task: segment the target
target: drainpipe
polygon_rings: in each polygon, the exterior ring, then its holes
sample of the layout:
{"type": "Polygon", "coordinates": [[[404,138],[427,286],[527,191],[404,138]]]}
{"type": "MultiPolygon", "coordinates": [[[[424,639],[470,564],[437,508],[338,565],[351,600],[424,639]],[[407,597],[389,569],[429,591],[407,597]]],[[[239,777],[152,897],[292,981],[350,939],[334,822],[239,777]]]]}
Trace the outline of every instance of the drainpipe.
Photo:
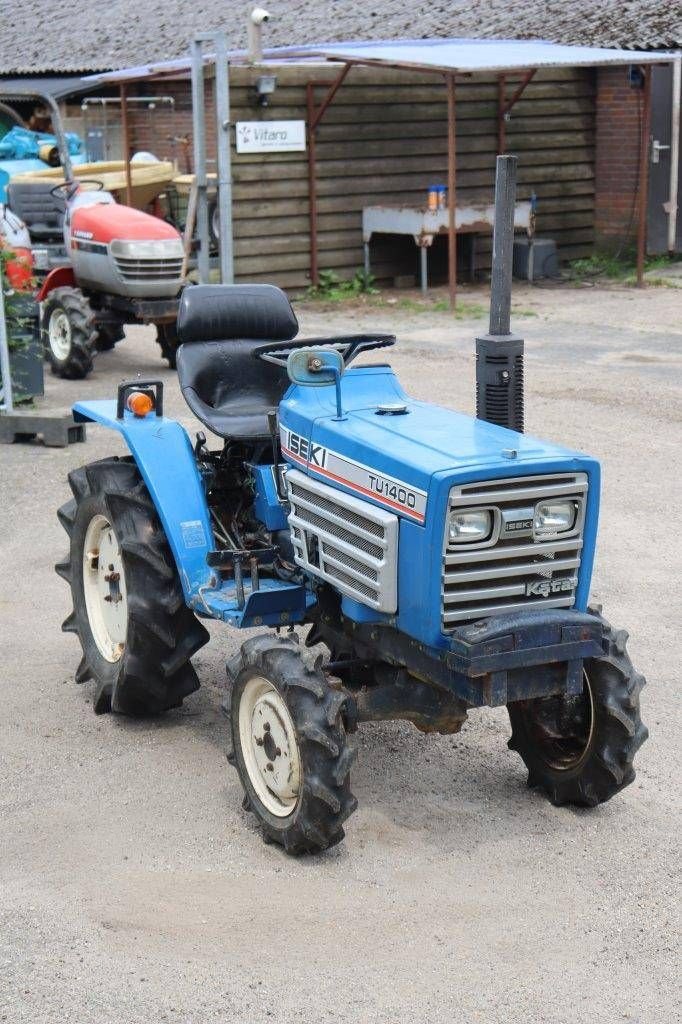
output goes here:
{"type": "Polygon", "coordinates": [[[247,25],[248,55],[248,60],[249,64],[256,64],[263,62],[262,25],[271,19],[271,15],[264,8],[256,7],[250,13],[247,25]]]}
{"type": "Polygon", "coordinates": [[[674,253],[676,245],[678,210],[678,197],[680,150],[680,130],[682,79],[682,56],[678,56],[673,62],[672,75],[672,97],[670,167],[669,198],[666,208],[668,219],[668,236],[667,247],[669,253],[674,253]]]}

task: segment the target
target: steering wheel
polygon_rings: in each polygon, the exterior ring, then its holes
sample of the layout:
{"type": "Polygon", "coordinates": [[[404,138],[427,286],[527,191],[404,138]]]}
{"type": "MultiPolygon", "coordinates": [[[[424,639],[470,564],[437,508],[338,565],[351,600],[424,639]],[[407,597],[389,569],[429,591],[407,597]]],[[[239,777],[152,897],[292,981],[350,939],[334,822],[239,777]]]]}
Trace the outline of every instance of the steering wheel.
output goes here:
{"type": "Polygon", "coordinates": [[[58,198],[60,193],[64,193],[65,198],[68,200],[74,195],[77,190],[79,185],[86,184],[97,186],[96,191],[101,191],[105,188],[103,182],[95,179],[79,179],[72,181],[65,181],[56,185],[50,190],[50,194],[58,198]]]}
{"type": "Polygon", "coordinates": [[[314,338],[263,345],[253,351],[253,356],[276,365],[286,367],[288,357],[291,352],[298,349],[319,346],[333,347],[342,354],[345,366],[348,366],[353,359],[362,352],[394,346],[396,342],[395,336],[388,334],[359,334],[339,336],[330,338],[314,338]]]}

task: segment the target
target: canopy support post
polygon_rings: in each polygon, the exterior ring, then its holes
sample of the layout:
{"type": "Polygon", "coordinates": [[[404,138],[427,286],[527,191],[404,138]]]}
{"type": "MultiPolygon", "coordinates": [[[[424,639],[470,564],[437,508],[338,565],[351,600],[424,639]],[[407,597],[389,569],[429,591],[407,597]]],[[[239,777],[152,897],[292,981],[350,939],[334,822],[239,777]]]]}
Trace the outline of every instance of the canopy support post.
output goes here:
{"type": "Polygon", "coordinates": [[[448,271],[449,298],[451,311],[455,312],[457,296],[457,251],[456,228],[456,121],[455,102],[456,98],[454,73],[446,75],[447,95],[448,125],[448,271]]]}
{"type": "Polygon", "coordinates": [[[638,287],[644,287],[644,269],[646,250],[648,202],[649,164],[650,129],[651,121],[651,67],[643,67],[644,80],[643,87],[643,106],[641,128],[639,164],[638,202],[637,259],[636,281],[638,287]]]}
{"type": "Polygon", "coordinates": [[[506,147],[506,124],[509,119],[512,108],[521,97],[526,88],[538,70],[534,67],[526,72],[511,97],[507,101],[506,94],[506,75],[502,72],[498,77],[498,155],[504,154],[506,147]]]}
{"type": "Polygon", "coordinates": [[[126,205],[132,206],[132,179],[130,159],[130,130],[128,114],[127,93],[127,86],[122,82],[119,88],[121,107],[121,120],[123,140],[123,155],[125,163],[126,197],[126,205]]]}
{"type": "Polygon", "coordinates": [[[319,282],[318,243],[318,214],[316,172],[316,131],[325,113],[345,79],[352,65],[349,61],[344,66],[337,78],[332,82],[320,105],[316,110],[314,92],[315,88],[327,86],[327,82],[310,81],[306,83],[308,163],[309,219],[310,258],[310,278],[313,286],[317,286],[319,282]]]}

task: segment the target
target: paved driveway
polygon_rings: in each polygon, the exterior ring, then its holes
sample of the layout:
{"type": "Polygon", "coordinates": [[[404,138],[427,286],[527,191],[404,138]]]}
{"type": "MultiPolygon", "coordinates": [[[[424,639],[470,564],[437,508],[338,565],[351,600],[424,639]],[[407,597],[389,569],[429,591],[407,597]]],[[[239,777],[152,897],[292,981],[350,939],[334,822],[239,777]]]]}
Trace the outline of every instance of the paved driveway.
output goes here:
{"type": "MultiPolygon", "coordinates": [[[[66,548],[54,511],[67,497],[67,470],[121,449],[117,436],[89,427],[87,443],[62,450],[17,446],[0,448],[0,605],[2,626],[0,757],[0,1020],[18,1024],[127,1024],[243,1022],[424,1022],[671,1023],[679,1019],[680,752],[679,669],[682,440],[680,390],[682,290],[517,289],[515,328],[527,338],[527,430],[591,452],[604,462],[601,534],[593,590],[614,623],[630,629],[632,658],[649,679],[642,706],[652,736],[639,755],[637,781],[619,797],[592,812],[553,807],[525,787],[523,765],[506,747],[509,726],[504,711],[477,712],[458,737],[425,737],[405,723],[363,727],[353,787],[361,803],[342,845],[320,857],[293,861],[261,841],[251,817],[243,813],[237,775],[226,765],[226,726],[219,710],[225,662],[242,638],[220,627],[195,660],[203,686],[182,708],[154,722],[93,715],[92,684],[76,685],[77,643],[58,629],[69,608],[66,587],[51,570],[66,548]]],[[[400,296],[392,305],[300,309],[302,325],[310,334],[389,327],[401,337],[392,360],[412,394],[468,411],[473,407],[473,337],[481,321],[416,310],[400,296]]],[[[48,381],[47,405],[58,406],[77,396],[110,396],[121,377],[161,370],[150,331],[136,328],[114,353],[102,355],[90,380],[80,383],[48,381]]],[[[159,371],[167,383],[168,411],[192,425],[171,371],[159,371]]],[[[467,292],[465,303],[485,303],[484,293],[467,292]]]]}

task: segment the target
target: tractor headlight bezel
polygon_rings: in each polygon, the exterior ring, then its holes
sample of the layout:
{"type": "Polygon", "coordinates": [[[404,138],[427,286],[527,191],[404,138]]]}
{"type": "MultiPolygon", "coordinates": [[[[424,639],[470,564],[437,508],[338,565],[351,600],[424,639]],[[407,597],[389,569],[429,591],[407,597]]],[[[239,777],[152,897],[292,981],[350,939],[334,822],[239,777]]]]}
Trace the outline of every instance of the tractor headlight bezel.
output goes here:
{"type": "Polygon", "coordinates": [[[488,543],[493,539],[496,527],[496,510],[490,506],[472,509],[451,509],[448,514],[446,526],[446,541],[448,548],[463,545],[480,545],[488,543]]]}
{"type": "Polygon", "coordinates": [[[149,239],[115,239],[110,242],[110,248],[112,255],[116,258],[131,260],[173,260],[182,259],[184,255],[183,241],[179,238],[149,239]]]}
{"type": "Polygon", "coordinates": [[[581,518],[581,502],[575,498],[557,499],[550,498],[539,501],[535,506],[533,520],[533,537],[538,538],[545,538],[560,535],[568,535],[576,531],[581,518]]]}

